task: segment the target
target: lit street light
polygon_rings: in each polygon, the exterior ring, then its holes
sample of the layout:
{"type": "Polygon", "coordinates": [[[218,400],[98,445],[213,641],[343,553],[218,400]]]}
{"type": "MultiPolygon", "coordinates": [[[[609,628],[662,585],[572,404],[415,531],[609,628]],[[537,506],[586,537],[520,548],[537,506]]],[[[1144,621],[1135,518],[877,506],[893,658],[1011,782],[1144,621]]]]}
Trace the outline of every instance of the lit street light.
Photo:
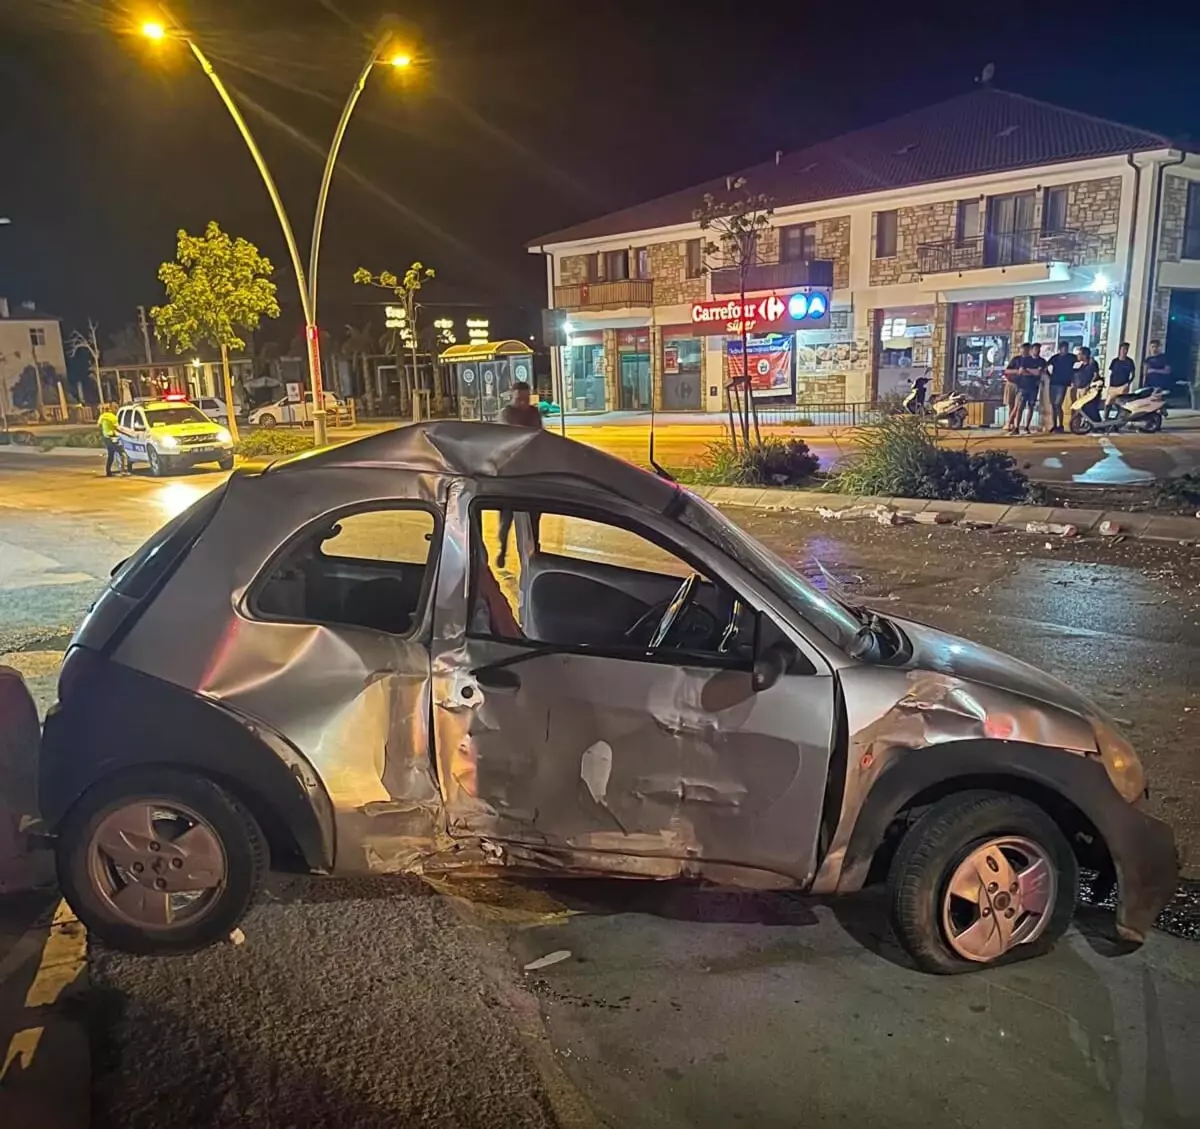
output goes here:
{"type": "MultiPolygon", "coordinates": [[[[392,39],[391,34],[384,34],[376,42],[346,102],[327,155],[315,209],[308,272],[304,271],[293,230],[274,180],[244,117],[208,59],[197,45],[175,22],[171,21],[173,36],[185,42],[220,96],[249,150],[268,192],[284,235],[299,291],[304,318],[313,406],[314,445],[323,446],[328,438],[320,353],[320,339],[317,321],[317,277],[321,237],[328,195],[338,154],[351,116],[372,69],[381,62],[392,39]]],[[[141,25],[142,36],[157,41],[167,37],[166,26],[149,20],[141,25]]],[[[407,68],[413,61],[410,55],[396,52],[386,60],[395,68],[407,68]]]]}

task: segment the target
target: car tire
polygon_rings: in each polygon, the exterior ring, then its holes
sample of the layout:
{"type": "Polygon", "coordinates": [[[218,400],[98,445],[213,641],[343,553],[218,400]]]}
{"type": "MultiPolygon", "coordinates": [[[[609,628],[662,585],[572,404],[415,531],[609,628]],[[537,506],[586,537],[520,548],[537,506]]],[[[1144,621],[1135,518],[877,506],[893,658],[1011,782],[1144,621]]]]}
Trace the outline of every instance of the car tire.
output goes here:
{"type": "Polygon", "coordinates": [[[260,889],[269,864],[268,843],[253,816],[235,797],[204,776],[170,769],[152,768],[129,771],[97,783],[78,800],[62,823],[57,839],[56,856],[58,878],[64,897],[88,930],[107,945],[127,952],[162,955],[194,951],[227,937],[243,918],[260,889]],[[192,813],[219,844],[223,868],[221,881],[199,913],[159,927],[132,921],[117,908],[103,886],[102,853],[94,841],[108,818],[142,804],[192,813]]]}
{"type": "Polygon", "coordinates": [[[231,456],[224,457],[218,460],[218,465],[221,470],[226,471],[232,470],[234,466],[234,456],[230,455],[231,456]]]}
{"type": "Polygon", "coordinates": [[[162,477],[166,472],[166,461],[157,451],[154,447],[148,446],[146,450],[150,474],[155,477],[162,477]]]}
{"type": "Polygon", "coordinates": [[[269,413],[265,413],[258,418],[257,422],[258,426],[267,429],[271,429],[277,426],[278,421],[275,416],[269,413]]]}
{"type": "MultiPolygon", "coordinates": [[[[937,974],[958,974],[1027,958],[1048,950],[1070,925],[1078,895],[1078,863],[1066,837],[1045,810],[1020,797],[1000,792],[976,791],[954,794],[932,805],[904,835],[893,858],[887,882],[893,929],[901,945],[922,970],[937,974]],[[1009,893],[1012,887],[986,894],[980,878],[979,901],[974,908],[976,932],[971,934],[971,902],[954,894],[952,883],[974,877],[975,860],[982,859],[981,872],[992,874],[999,856],[1001,864],[1013,862],[1009,875],[1017,879],[1036,873],[1031,869],[1018,873],[1021,857],[1036,859],[1038,881],[1030,880],[1030,903],[1045,898],[1043,912],[1034,914],[1025,911],[1025,891],[1009,893]],[[1023,931],[1028,939],[1003,947],[993,922],[1002,918],[1015,941],[1023,931]],[[992,956],[976,939],[991,938],[992,956]],[[974,947],[972,957],[963,953],[974,947]]],[[[986,890],[996,890],[996,882],[988,882],[986,890]]]]}

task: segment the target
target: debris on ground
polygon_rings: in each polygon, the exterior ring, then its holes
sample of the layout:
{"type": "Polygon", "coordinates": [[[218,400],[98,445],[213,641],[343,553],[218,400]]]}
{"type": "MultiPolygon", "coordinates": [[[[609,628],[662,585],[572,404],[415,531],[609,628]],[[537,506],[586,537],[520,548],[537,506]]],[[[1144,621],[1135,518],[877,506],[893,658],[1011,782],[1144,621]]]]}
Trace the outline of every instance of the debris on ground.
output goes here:
{"type": "Polygon", "coordinates": [[[571,957],[571,950],[557,950],[532,961],[522,966],[525,972],[535,971],[558,963],[571,957]]]}
{"type": "Polygon", "coordinates": [[[1078,536],[1078,527],[1073,524],[1065,524],[1046,522],[1028,522],[1025,528],[1026,533],[1052,534],[1068,538],[1078,536]]]}
{"type": "Polygon", "coordinates": [[[1098,532],[1103,536],[1115,537],[1121,533],[1121,527],[1119,522],[1107,519],[1100,523],[1098,532]]]}
{"type": "Polygon", "coordinates": [[[229,942],[235,946],[243,945],[246,939],[244,932],[239,928],[235,927],[230,933],[228,938],[229,942]]]}

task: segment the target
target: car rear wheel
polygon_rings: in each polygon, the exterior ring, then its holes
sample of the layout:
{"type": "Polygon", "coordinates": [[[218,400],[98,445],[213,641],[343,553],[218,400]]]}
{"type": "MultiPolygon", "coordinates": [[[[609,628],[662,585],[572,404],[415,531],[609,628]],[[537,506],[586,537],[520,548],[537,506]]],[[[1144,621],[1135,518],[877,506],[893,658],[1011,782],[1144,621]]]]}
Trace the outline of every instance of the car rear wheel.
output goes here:
{"type": "Polygon", "coordinates": [[[166,769],[147,769],[126,773],[95,785],[76,804],[62,825],[57,844],[57,874],[65,897],[87,929],[110,946],[129,952],[166,954],[192,951],[228,936],[246,913],[261,885],[268,863],[268,846],[256,821],[234,796],[204,777],[166,769]]]}
{"type": "Polygon", "coordinates": [[[903,836],[887,879],[893,926],[902,946],[923,970],[944,975],[965,972],[1042,953],[1067,930],[1077,900],[1078,866],[1068,841],[1053,820],[1039,807],[1019,797],[997,792],[972,792],[953,795],[933,805],[903,836]]]}

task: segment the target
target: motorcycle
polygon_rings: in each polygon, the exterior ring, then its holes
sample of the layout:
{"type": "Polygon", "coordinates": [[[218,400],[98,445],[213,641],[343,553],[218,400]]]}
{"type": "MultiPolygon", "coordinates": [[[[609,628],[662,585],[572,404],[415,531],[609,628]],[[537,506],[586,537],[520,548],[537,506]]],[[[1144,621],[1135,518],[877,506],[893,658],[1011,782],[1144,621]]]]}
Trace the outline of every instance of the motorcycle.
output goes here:
{"type": "Polygon", "coordinates": [[[1146,387],[1117,397],[1107,407],[1104,402],[1104,382],[1098,379],[1091,382],[1070,405],[1070,431],[1078,435],[1086,435],[1094,432],[1113,433],[1126,429],[1155,433],[1161,429],[1165,412],[1166,394],[1162,389],[1146,387]]]}
{"type": "Polygon", "coordinates": [[[929,375],[921,375],[912,380],[910,389],[901,402],[901,410],[906,413],[917,415],[925,414],[929,410],[926,401],[927,389],[931,379],[929,375]]]}
{"type": "Polygon", "coordinates": [[[926,400],[926,390],[931,378],[926,374],[912,380],[912,387],[900,404],[902,411],[909,414],[932,416],[937,424],[945,425],[953,429],[959,429],[964,425],[967,413],[966,407],[967,398],[962,392],[953,392],[942,396],[930,405],[926,400]]]}

